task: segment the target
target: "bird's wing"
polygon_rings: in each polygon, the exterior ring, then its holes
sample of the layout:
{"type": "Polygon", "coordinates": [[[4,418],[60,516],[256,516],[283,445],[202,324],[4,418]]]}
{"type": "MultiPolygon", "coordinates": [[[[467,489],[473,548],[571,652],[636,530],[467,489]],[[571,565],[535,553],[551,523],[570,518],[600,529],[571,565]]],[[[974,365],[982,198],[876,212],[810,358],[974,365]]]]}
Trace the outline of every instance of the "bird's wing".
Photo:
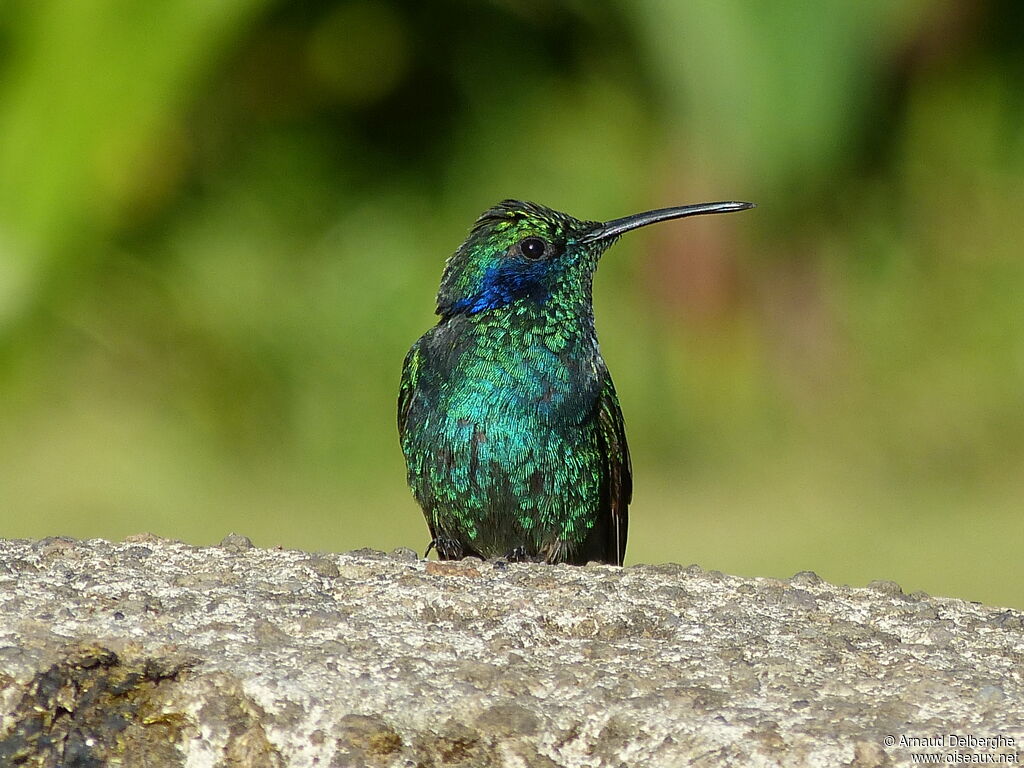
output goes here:
{"type": "Polygon", "coordinates": [[[404,361],[398,399],[397,422],[400,440],[404,440],[404,436],[408,414],[412,402],[419,378],[420,365],[421,359],[420,344],[418,340],[409,351],[404,361]]]}
{"type": "Polygon", "coordinates": [[[609,523],[606,550],[606,561],[621,565],[624,557],[628,523],[628,508],[632,495],[632,474],[629,450],[626,441],[624,423],[617,395],[610,377],[607,373],[596,405],[596,417],[599,445],[604,465],[604,493],[608,506],[609,523]]]}

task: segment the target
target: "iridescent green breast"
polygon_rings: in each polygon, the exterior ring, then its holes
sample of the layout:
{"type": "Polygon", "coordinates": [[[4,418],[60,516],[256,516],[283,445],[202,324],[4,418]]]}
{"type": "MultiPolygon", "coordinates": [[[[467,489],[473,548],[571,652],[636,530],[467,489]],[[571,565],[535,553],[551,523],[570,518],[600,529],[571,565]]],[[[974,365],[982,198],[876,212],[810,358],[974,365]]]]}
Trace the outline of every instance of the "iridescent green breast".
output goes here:
{"type": "Polygon", "coordinates": [[[521,306],[513,306],[482,316],[453,316],[424,335],[413,349],[416,384],[404,423],[402,446],[407,460],[410,483],[435,535],[456,539],[468,552],[488,557],[505,555],[521,547],[531,556],[546,558],[581,544],[599,516],[602,496],[602,456],[594,418],[596,401],[607,374],[587,318],[539,319],[521,306]]]}

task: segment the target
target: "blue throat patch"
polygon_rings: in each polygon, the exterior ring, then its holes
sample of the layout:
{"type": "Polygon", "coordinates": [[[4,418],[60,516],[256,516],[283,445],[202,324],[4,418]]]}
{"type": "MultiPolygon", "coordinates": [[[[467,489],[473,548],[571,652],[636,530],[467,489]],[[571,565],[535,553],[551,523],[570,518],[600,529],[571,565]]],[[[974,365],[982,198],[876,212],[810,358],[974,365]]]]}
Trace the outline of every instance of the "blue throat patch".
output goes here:
{"type": "Polygon", "coordinates": [[[541,305],[549,299],[549,292],[543,280],[547,273],[548,264],[541,262],[533,264],[513,263],[507,262],[502,264],[488,268],[481,282],[480,291],[477,295],[459,300],[452,305],[452,311],[458,313],[474,314],[503,307],[519,299],[529,298],[541,305]]]}

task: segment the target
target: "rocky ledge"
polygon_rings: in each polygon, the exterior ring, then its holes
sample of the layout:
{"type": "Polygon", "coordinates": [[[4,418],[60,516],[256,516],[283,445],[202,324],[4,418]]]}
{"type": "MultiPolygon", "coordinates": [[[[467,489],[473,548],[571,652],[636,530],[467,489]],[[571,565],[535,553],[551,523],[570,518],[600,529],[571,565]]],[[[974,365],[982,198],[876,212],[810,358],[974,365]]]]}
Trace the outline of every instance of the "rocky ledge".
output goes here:
{"type": "Polygon", "coordinates": [[[805,571],[786,581],[736,578],[690,566],[576,567],[469,561],[445,563],[422,561],[411,551],[323,554],[254,548],[246,538],[232,535],[217,547],[196,547],[143,535],[118,543],[96,540],[0,541],[0,766],[540,766],[879,766],[913,764],[919,754],[940,754],[938,762],[1013,762],[1024,745],[1024,616],[1016,611],[903,592],[889,581],[858,588],[834,586],[805,571]]]}

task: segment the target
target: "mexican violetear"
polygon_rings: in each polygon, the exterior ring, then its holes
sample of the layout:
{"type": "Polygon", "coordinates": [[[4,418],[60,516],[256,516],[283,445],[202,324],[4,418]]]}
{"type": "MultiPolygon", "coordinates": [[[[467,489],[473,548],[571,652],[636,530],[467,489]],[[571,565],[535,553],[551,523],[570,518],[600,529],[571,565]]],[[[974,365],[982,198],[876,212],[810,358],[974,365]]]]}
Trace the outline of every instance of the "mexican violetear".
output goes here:
{"type": "Polygon", "coordinates": [[[474,556],[579,564],[594,561],[622,565],[626,543],[627,510],[632,494],[631,465],[619,402],[596,339],[592,303],[592,279],[602,253],[624,232],[649,224],[693,215],[732,212],[754,207],[747,202],[717,202],[661,209],[604,222],[583,221],[534,203],[506,200],[481,214],[465,241],[446,264],[437,298],[438,323],[413,344],[404,362],[398,402],[398,426],[410,486],[425,515],[434,546],[442,560],[474,556]]]}

